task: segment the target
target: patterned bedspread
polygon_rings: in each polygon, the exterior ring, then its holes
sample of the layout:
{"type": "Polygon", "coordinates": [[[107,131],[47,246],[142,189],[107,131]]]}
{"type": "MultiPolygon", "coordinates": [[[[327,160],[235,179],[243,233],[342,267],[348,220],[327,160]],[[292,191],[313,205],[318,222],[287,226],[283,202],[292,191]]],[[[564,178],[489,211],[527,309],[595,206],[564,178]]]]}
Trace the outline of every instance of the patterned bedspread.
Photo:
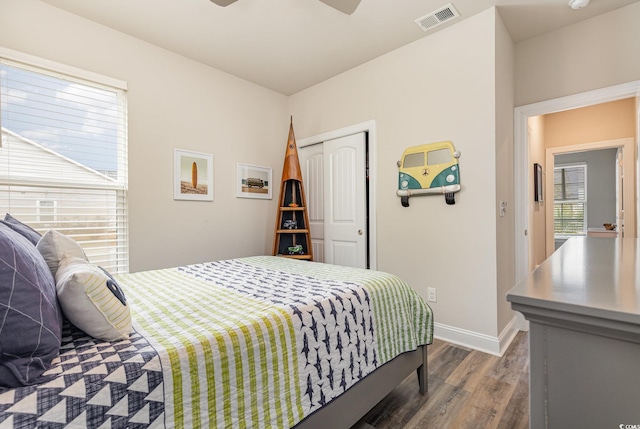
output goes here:
{"type": "Polygon", "coordinates": [[[251,257],[122,275],[117,277],[131,304],[135,331],[128,340],[114,343],[98,342],[71,326],[66,326],[64,346],[49,375],[52,379],[43,385],[0,390],[0,427],[95,428],[287,428],[292,427],[383,364],[400,354],[432,341],[433,318],[430,308],[399,278],[385,273],[272,257],[251,257]]]}

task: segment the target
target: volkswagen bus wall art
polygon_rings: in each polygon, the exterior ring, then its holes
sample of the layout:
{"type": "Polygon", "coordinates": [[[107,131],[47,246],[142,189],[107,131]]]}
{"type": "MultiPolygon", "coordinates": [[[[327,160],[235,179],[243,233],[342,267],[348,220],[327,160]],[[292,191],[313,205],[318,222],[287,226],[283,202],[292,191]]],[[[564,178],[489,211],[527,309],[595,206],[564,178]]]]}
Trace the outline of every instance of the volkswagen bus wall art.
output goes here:
{"type": "Polygon", "coordinates": [[[410,147],[405,150],[400,161],[398,161],[399,174],[397,195],[401,198],[402,207],[408,207],[410,196],[432,194],[444,194],[446,203],[450,205],[455,204],[454,194],[461,189],[458,159],[461,153],[456,151],[451,141],[443,141],[410,147]]]}

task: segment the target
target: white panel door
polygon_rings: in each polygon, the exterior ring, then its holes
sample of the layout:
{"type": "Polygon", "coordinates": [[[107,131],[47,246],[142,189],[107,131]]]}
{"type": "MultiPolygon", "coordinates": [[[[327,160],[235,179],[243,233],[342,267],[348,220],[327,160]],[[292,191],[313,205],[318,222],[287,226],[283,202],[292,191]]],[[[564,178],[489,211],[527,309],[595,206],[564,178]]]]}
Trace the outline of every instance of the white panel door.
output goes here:
{"type": "Polygon", "coordinates": [[[318,262],[325,262],[324,237],[324,175],[323,144],[319,143],[299,149],[299,158],[303,175],[303,182],[307,203],[307,207],[314,260],[318,262]]]}
{"type": "Polygon", "coordinates": [[[324,142],[324,175],[325,191],[324,230],[325,258],[327,262],[340,265],[366,268],[367,227],[366,222],[366,166],[365,153],[366,136],[364,132],[324,142]]]}
{"type": "Polygon", "coordinates": [[[299,154],[305,189],[314,257],[316,261],[363,268],[367,268],[366,169],[366,134],[362,132],[357,134],[326,141],[322,143],[301,148],[299,154]]]}

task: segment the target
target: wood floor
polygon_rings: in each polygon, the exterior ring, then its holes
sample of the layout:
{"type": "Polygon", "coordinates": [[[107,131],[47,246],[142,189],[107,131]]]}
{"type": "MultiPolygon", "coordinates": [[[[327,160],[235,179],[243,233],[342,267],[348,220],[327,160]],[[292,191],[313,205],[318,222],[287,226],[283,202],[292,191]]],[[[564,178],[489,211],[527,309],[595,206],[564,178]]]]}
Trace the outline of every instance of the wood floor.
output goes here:
{"type": "Polygon", "coordinates": [[[438,429],[453,428],[460,429],[467,428],[528,429],[528,388],[529,380],[528,335],[520,331],[502,358],[434,339],[433,345],[429,347],[429,393],[421,395],[418,390],[417,376],[413,374],[408,377],[361,420],[353,429],[382,429],[393,428],[416,429],[431,428],[438,429]]]}

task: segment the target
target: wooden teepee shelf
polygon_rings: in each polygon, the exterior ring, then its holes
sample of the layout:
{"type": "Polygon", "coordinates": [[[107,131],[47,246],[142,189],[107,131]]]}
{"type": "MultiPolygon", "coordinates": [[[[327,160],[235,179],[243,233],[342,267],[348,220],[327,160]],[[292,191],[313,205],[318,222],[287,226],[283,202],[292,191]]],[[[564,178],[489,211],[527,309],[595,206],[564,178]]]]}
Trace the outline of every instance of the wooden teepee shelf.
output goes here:
{"type": "Polygon", "coordinates": [[[310,235],[307,209],[305,205],[306,201],[292,122],[291,121],[280,188],[279,205],[276,218],[274,238],[273,255],[296,259],[313,260],[313,254],[310,235]]]}

